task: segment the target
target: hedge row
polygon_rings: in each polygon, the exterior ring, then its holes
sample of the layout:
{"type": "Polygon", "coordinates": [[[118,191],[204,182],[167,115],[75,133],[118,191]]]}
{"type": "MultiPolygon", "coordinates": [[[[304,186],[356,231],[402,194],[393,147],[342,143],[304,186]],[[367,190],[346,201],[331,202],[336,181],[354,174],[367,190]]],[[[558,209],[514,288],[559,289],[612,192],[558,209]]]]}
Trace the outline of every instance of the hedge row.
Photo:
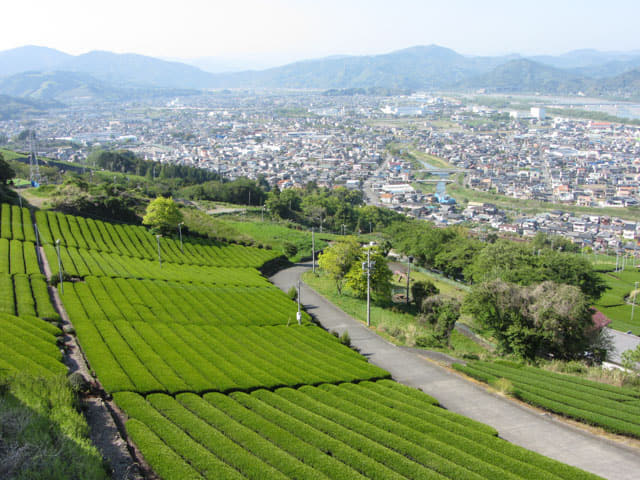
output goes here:
{"type": "Polygon", "coordinates": [[[65,288],[65,303],[89,361],[107,391],[133,390],[143,393],[161,391],[173,393],[183,391],[217,391],[248,390],[254,388],[382,378],[387,377],[388,373],[370,364],[318,327],[278,326],[260,328],[241,326],[215,328],[210,326],[152,323],[127,319],[105,320],[105,314],[89,314],[96,306],[86,284],[78,283],[65,288]]]}
{"type": "MultiPolygon", "coordinates": [[[[228,267],[217,267],[194,265],[183,265],[164,262],[161,266],[157,260],[149,260],[90,250],[81,249],[72,247],[61,247],[61,259],[64,273],[73,277],[99,276],[162,280],[173,281],[252,286],[267,286],[271,284],[255,268],[241,267],[232,268],[228,267]]],[[[49,263],[52,267],[52,274],[56,275],[58,271],[56,249],[50,245],[45,245],[45,253],[49,263]]]]}
{"type": "MultiPolygon", "coordinates": [[[[88,310],[88,316],[113,320],[141,320],[149,322],[213,325],[268,325],[296,323],[297,306],[281,291],[275,287],[218,286],[149,280],[125,279],[117,279],[90,276],[85,278],[89,296],[81,295],[79,300],[92,303],[88,310]]],[[[78,283],[65,282],[65,292],[74,288],[78,283]]],[[[309,315],[303,312],[302,318],[305,324],[310,322],[309,315]]]]}
{"type": "MultiPolygon", "coordinates": [[[[136,431],[142,423],[154,436],[155,443],[145,443],[142,452],[147,458],[158,458],[158,451],[165,451],[181,465],[185,462],[205,477],[216,474],[223,478],[227,472],[217,468],[231,468],[231,477],[238,473],[247,478],[383,478],[528,479],[594,479],[598,477],[515,446],[479,428],[461,422],[442,420],[437,412],[440,408],[424,400],[420,409],[412,405],[420,396],[392,382],[381,381],[356,384],[323,385],[319,387],[306,386],[299,389],[283,388],[275,391],[257,390],[251,393],[236,392],[229,395],[209,393],[201,397],[191,393],[181,393],[174,398],[163,394],[152,394],[145,398],[133,393],[116,393],[114,398],[130,417],[126,424],[128,432],[136,431]]],[[[180,478],[161,465],[157,470],[165,479],[180,478]]]]}
{"type": "Polygon", "coordinates": [[[48,293],[47,286],[44,276],[40,274],[31,275],[21,274],[12,275],[0,274],[0,313],[23,316],[24,315],[37,316],[44,319],[58,321],[59,317],[52,304],[48,293]]]}
{"type": "Polygon", "coordinates": [[[0,238],[0,273],[19,274],[36,274],[40,273],[40,268],[36,251],[35,246],[32,242],[24,242],[16,240],[9,240],[4,238],[0,238]]]}
{"type": "Polygon", "coordinates": [[[0,238],[34,242],[36,241],[33,225],[30,211],[26,208],[22,208],[16,205],[4,204],[0,205],[0,238]]]}
{"type": "Polygon", "coordinates": [[[57,328],[40,319],[30,316],[21,317],[0,313],[0,329],[2,333],[0,337],[0,370],[6,370],[16,372],[25,372],[38,376],[56,375],[66,373],[67,369],[62,362],[62,354],[56,343],[56,335],[61,333],[57,328]]]}
{"type": "MultiPolygon", "coordinates": [[[[63,246],[92,250],[154,261],[158,259],[158,240],[142,226],[120,225],[53,212],[36,211],[36,219],[42,243],[53,245],[58,238],[63,246]]],[[[279,252],[237,245],[223,245],[210,241],[185,236],[183,244],[173,238],[165,237],[160,239],[160,256],[163,262],[192,265],[247,267],[258,267],[278,256],[279,252]]]]}
{"type": "Polygon", "coordinates": [[[557,374],[532,367],[478,361],[469,362],[467,366],[453,365],[456,369],[487,383],[499,378],[506,378],[514,385],[514,395],[525,401],[546,409],[605,429],[616,433],[640,437],[640,407],[637,403],[637,393],[631,390],[584,380],[577,382],[567,375],[557,374]]]}

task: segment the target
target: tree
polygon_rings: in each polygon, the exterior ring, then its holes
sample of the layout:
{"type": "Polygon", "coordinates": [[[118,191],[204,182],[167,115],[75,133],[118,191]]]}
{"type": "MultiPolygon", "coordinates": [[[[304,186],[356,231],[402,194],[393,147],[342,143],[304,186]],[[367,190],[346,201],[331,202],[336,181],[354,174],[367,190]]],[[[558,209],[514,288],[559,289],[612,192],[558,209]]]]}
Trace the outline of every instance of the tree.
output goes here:
{"type": "Polygon", "coordinates": [[[366,298],[367,292],[367,273],[363,266],[368,260],[367,250],[370,250],[370,262],[375,263],[371,268],[369,283],[371,289],[376,296],[381,299],[389,299],[391,295],[391,281],[393,274],[387,265],[386,258],[380,248],[367,245],[365,248],[360,249],[357,257],[353,262],[346,276],[346,284],[355,295],[359,298],[366,298]]]}
{"type": "Polygon", "coordinates": [[[175,232],[178,228],[178,224],[183,221],[183,216],[178,207],[171,197],[167,198],[163,197],[158,197],[148,204],[145,215],[143,218],[143,224],[150,226],[153,233],[158,233],[167,234],[175,232]]]}
{"type": "Polygon", "coordinates": [[[298,251],[298,247],[294,244],[286,240],[283,244],[283,250],[286,256],[290,258],[296,255],[298,251]]]}
{"type": "Polygon", "coordinates": [[[342,290],[346,275],[349,271],[353,263],[358,257],[360,246],[357,240],[353,236],[348,236],[326,248],[322,254],[318,257],[318,266],[334,281],[339,294],[342,294],[342,290]]]}
{"type": "Polygon", "coordinates": [[[535,285],[523,286],[498,280],[492,280],[475,286],[465,300],[465,310],[473,315],[480,325],[490,331],[498,343],[499,350],[505,353],[510,353],[528,359],[532,359],[538,356],[552,355],[556,358],[569,359],[581,358],[585,352],[602,349],[600,330],[594,326],[588,298],[577,287],[548,281],[535,285]]]}
{"type": "Polygon", "coordinates": [[[421,313],[418,317],[419,321],[425,322],[433,326],[434,331],[433,336],[440,342],[448,342],[451,333],[454,328],[456,323],[460,316],[460,304],[458,300],[440,295],[433,295],[424,299],[421,305],[421,313]]]}
{"type": "Polygon", "coordinates": [[[411,285],[411,293],[415,304],[419,309],[422,305],[425,298],[439,294],[439,290],[433,282],[429,280],[425,280],[423,281],[417,281],[411,285]]]}
{"type": "Polygon", "coordinates": [[[9,181],[15,177],[15,171],[8,162],[4,160],[2,153],[0,153],[0,183],[4,185],[9,181]]]}

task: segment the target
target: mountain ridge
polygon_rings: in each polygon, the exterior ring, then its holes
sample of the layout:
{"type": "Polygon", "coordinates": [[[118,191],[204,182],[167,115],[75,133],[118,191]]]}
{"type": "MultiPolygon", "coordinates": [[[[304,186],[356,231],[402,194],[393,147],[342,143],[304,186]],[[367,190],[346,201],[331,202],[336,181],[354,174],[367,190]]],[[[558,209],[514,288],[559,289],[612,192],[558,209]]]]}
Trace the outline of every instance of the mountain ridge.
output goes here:
{"type": "Polygon", "coordinates": [[[119,97],[115,90],[148,89],[187,89],[200,90],[230,88],[272,89],[277,88],[324,90],[357,88],[372,89],[381,88],[405,90],[455,90],[482,89],[506,92],[571,93],[578,92],[634,98],[638,96],[635,77],[631,72],[640,67],[640,52],[602,52],[591,49],[578,50],[555,56],[524,56],[517,54],[498,56],[475,56],[463,55],[449,48],[433,44],[415,46],[376,55],[343,55],[304,60],[266,69],[213,74],[180,62],[163,60],[138,54],[92,51],[76,56],[45,47],[28,46],[0,52],[0,93],[27,98],[64,100],[68,98],[79,98],[88,92],[94,97],[100,97],[101,90],[109,98],[119,97]],[[33,84],[39,72],[43,80],[56,84],[33,84]],[[20,90],[20,81],[30,86],[20,90]],[[64,93],[64,84],[70,92],[64,93]]]}

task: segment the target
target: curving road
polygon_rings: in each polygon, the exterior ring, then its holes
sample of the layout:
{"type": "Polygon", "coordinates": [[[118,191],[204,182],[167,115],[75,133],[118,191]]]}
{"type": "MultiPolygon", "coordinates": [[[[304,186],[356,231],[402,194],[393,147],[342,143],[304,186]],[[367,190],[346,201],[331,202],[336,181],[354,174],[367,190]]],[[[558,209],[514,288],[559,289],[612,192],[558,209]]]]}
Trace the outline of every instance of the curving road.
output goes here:
{"type": "MultiPolygon", "coordinates": [[[[447,409],[490,425],[497,429],[501,437],[515,444],[610,479],[621,480],[635,480],[640,478],[640,450],[615,441],[602,438],[554,419],[553,415],[545,414],[491,393],[479,386],[426,360],[411,350],[397,347],[378,336],[359,321],[355,320],[304,284],[301,289],[301,301],[307,311],[314,316],[326,329],[340,333],[347,330],[353,345],[374,364],[389,371],[397,382],[418,388],[434,397],[447,409]]],[[[284,291],[295,285],[303,272],[309,269],[311,265],[297,265],[271,276],[272,282],[284,291]]]]}

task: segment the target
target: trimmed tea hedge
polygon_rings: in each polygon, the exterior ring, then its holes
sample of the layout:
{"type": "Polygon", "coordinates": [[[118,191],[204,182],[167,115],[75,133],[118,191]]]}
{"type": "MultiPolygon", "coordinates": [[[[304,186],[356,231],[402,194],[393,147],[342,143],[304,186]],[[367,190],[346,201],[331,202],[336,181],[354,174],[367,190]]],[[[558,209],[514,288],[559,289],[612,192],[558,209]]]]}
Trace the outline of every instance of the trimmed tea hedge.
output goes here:
{"type": "MultiPolygon", "coordinates": [[[[241,286],[218,286],[149,280],[123,279],[115,279],[103,277],[86,277],[84,284],[76,282],[65,282],[64,289],[66,293],[82,287],[82,292],[78,297],[79,301],[85,305],[90,318],[105,318],[111,320],[142,320],[149,322],[212,325],[271,325],[296,323],[297,306],[288,296],[274,286],[263,287],[241,286]]],[[[309,323],[310,317],[303,312],[303,323],[309,323]]],[[[72,322],[75,314],[70,311],[72,322]]],[[[232,268],[231,275],[237,270],[232,268]]],[[[249,271],[247,277],[252,278],[249,271]]]]}
{"type": "MultiPolygon", "coordinates": [[[[453,413],[445,420],[440,414],[443,410],[419,392],[389,381],[303,387],[298,389],[257,390],[251,393],[234,392],[229,395],[209,393],[201,397],[192,393],[181,393],[174,398],[163,394],[152,394],[145,398],[133,393],[115,393],[114,398],[130,418],[126,424],[127,430],[135,436],[141,424],[154,435],[154,441],[139,445],[146,458],[159,458],[159,452],[164,451],[180,465],[188,464],[202,476],[217,475],[222,477],[229,473],[223,468],[232,468],[232,478],[238,473],[247,478],[326,478],[529,479],[594,479],[598,477],[510,444],[499,438],[486,427],[453,413]]],[[[178,478],[159,460],[157,471],[167,479],[178,478]]]]}
{"type": "Polygon", "coordinates": [[[31,275],[21,274],[12,275],[0,274],[0,313],[4,313],[14,315],[24,315],[37,316],[44,319],[58,321],[60,319],[53,306],[47,289],[47,285],[44,276],[40,274],[31,275]]]}
{"type": "MultiPolygon", "coordinates": [[[[61,259],[64,272],[73,277],[100,276],[146,279],[152,279],[193,283],[208,283],[224,285],[269,286],[270,284],[255,268],[243,267],[218,267],[195,265],[185,265],[164,262],[161,266],[157,260],[151,260],[71,247],[61,247],[61,259]]],[[[45,245],[45,253],[54,276],[58,274],[56,249],[51,245],[45,245]]]]}
{"type": "Polygon", "coordinates": [[[216,391],[249,390],[255,388],[383,378],[388,377],[389,373],[371,364],[320,328],[312,326],[217,327],[197,325],[151,323],[122,318],[108,321],[99,315],[87,313],[96,305],[79,300],[91,296],[86,285],[78,284],[65,291],[65,305],[72,318],[81,343],[91,365],[107,391],[133,390],[143,393],[158,391],[173,393],[184,391],[216,391]]]}
{"type": "Polygon", "coordinates": [[[640,438],[640,391],[628,388],[622,388],[590,381],[582,378],[547,371],[542,369],[506,362],[487,362],[473,361],[464,366],[455,363],[454,368],[470,376],[487,383],[500,378],[508,379],[514,385],[514,395],[524,401],[548,410],[589,424],[599,426],[611,432],[640,438]]]}
{"type": "Polygon", "coordinates": [[[25,372],[37,376],[64,374],[68,370],[62,362],[62,354],[56,344],[56,335],[61,334],[60,330],[48,323],[38,318],[26,315],[21,317],[0,313],[0,329],[2,333],[0,337],[0,370],[7,370],[11,372],[25,372]]]}
{"type": "MultiPolygon", "coordinates": [[[[65,247],[95,250],[101,252],[154,261],[158,261],[158,244],[155,236],[143,227],[130,225],[119,225],[53,212],[37,211],[35,216],[43,245],[53,245],[58,238],[65,247]]],[[[160,240],[160,255],[163,263],[173,263],[191,265],[240,267],[258,267],[280,255],[277,251],[234,245],[221,244],[213,241],[185,236],[182,248],[178,240],[164,236],[160,240]]]]}

